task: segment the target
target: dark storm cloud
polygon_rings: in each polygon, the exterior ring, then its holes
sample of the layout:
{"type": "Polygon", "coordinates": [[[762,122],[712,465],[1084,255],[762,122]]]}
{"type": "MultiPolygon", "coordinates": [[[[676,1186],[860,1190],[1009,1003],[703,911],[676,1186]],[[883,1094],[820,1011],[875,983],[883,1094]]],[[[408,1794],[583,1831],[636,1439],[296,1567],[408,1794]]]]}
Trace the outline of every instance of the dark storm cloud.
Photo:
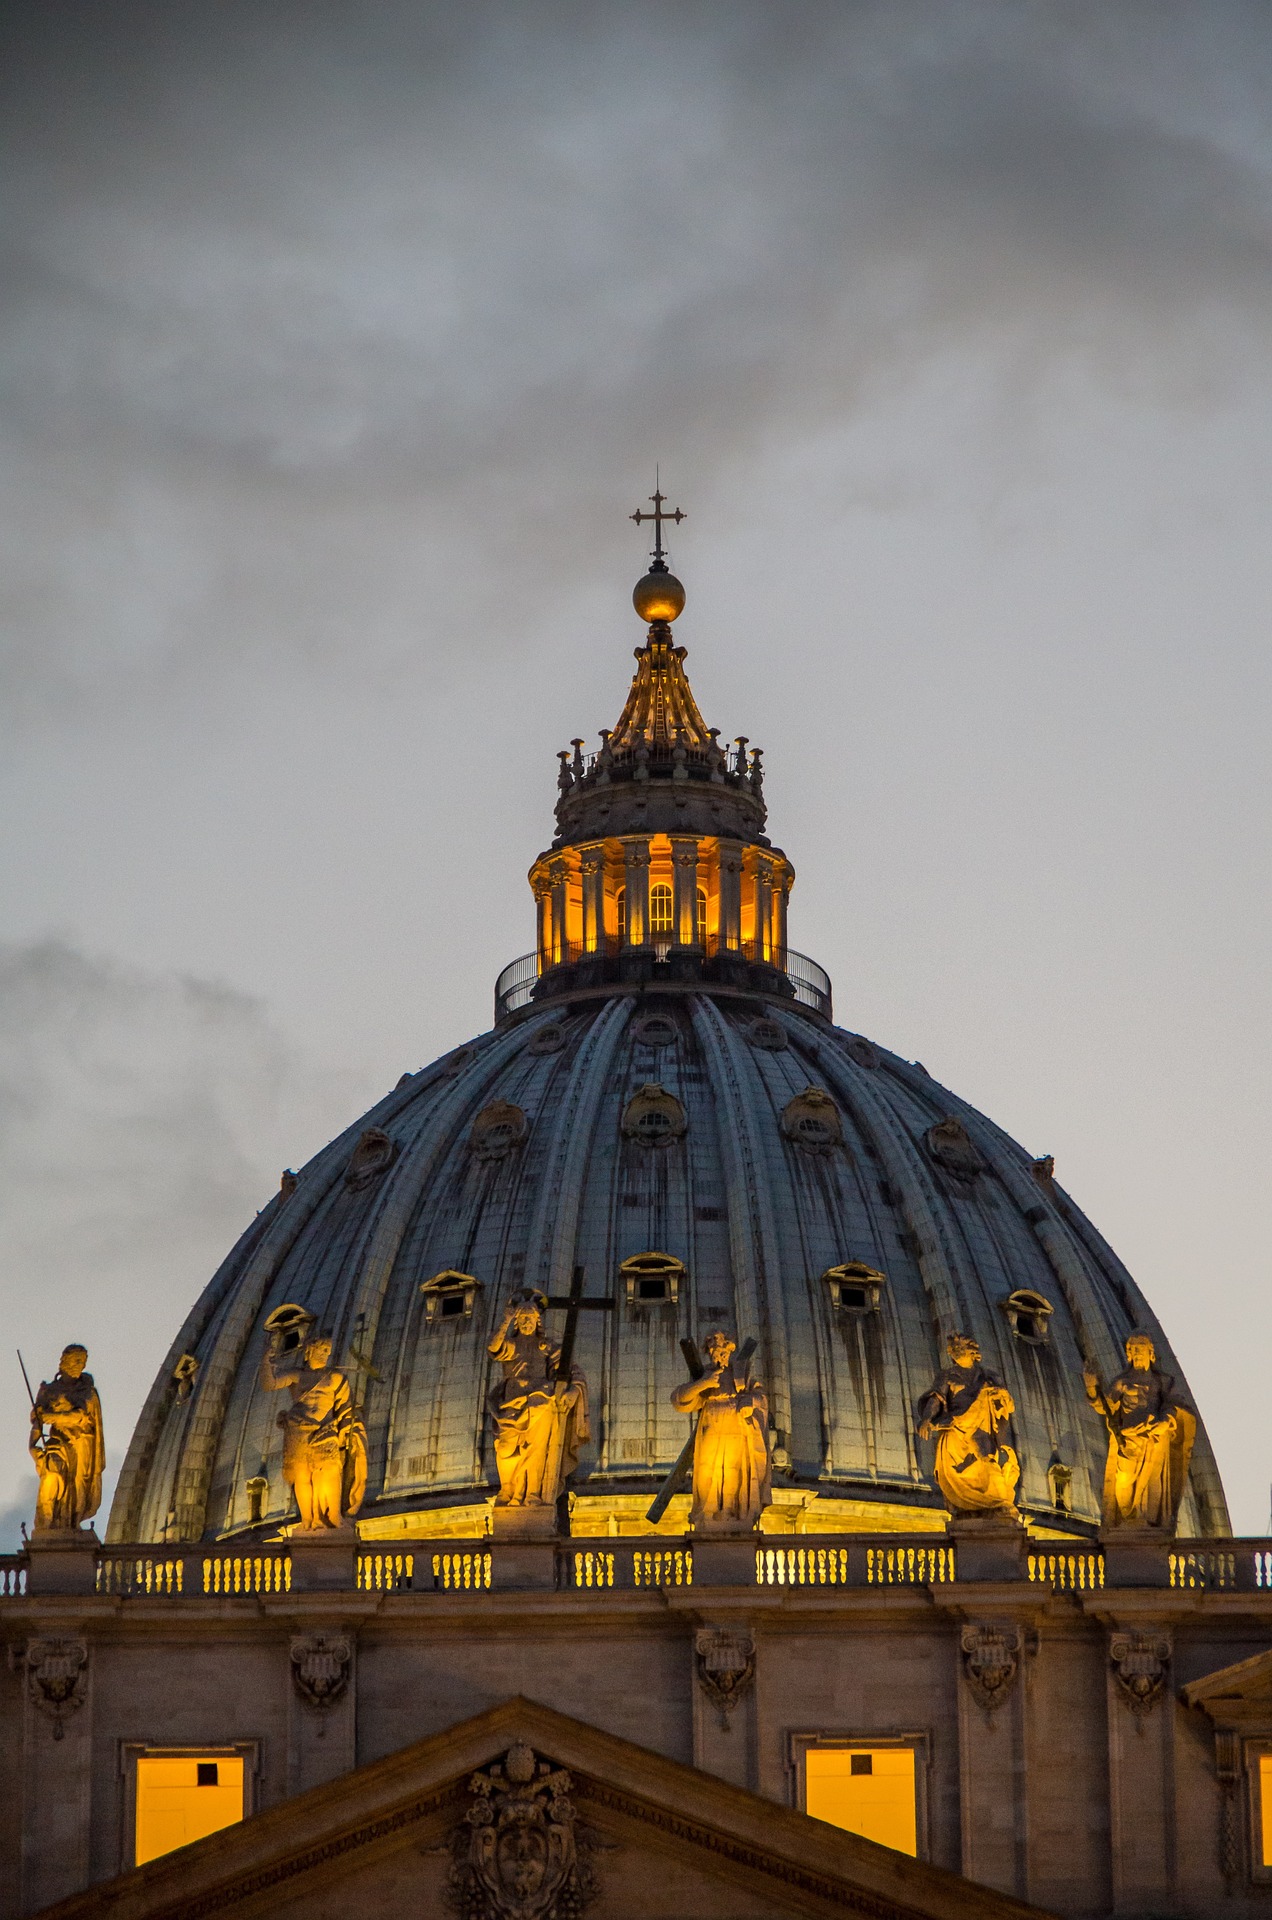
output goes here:
{"type": "MultiPolygon", "coordinates": [[[[22,1347],[33,1380],[50,1375],[62,1346],[73,1338],[87,1343],[108,1410],[107,1435],[112,1463],[117,1465],[129,1422],[175,1326],[227,1249],[270,1195],[260,1168],[304,1158],[336,1130],[363,1090],[336,1076],[318,1076],[304,1066],[254,999],[217,983],[117,965],[53,940],[0,948],[0,1269],[6,1306],[7,1351],[0,1364],[0,1500],[25,1466],[25,1397],[12,1348],[22,1347]]],[[[14,1528],[12,1512],[0,1515],[0,1540],[14,1528]]]]}
{"type": "Polygon", "coordinates": [[[691,460],[700,485],[772,431],[797,433],[954,342],[1013,335],[1024,360],[1076,353],[1111,375],[1176,388],[1225,377],[1224,352],[1173,351],[1216,300],[1261,335],[1272,260],[1272,154],[1259,106],[1272,73],[1272,23],[1259,7],[841,5],[17,8],[8,15],[4,360],[12,464],[8,573],[16,607],[9,682],[25,701],[175,671],[227,672],[262,649],[340,651],[369,596],[450,617],[480,541],[483,603],[468,640],[507,608],[528,549],[550,535],[567,566],[606,557],[622,535],[591,511],[596,473],[643,473],[661,449],[691,460]],[[337,581],[324,558],[336,548],[349,562],[337,581]]]}

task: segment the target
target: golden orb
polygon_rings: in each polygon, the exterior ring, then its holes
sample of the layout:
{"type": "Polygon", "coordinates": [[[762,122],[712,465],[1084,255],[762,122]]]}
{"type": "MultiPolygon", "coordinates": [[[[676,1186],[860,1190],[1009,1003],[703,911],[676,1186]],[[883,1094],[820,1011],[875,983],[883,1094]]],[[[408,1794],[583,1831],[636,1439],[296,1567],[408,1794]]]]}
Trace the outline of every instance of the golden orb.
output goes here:
{"type": "Polygon", "coordinates": [[[685,589],[679,580],[668,572],[650,571],[638,582],[633,592],[633,604],[639,617],[648,623],[663,621],[674,621],[685,606],[685,589]]]}

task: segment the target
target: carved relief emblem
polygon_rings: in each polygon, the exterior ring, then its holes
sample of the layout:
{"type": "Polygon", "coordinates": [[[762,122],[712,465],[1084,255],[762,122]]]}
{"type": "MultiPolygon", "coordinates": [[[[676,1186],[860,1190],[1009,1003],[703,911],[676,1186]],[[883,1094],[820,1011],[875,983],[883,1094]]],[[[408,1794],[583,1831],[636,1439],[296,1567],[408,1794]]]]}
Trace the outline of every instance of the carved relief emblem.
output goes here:
{"type": "Polygon", "coordinates": [[[824,1089],[811,1085],[788,1102],[782,1113],[781,1126],[783,1134],[798,1145],[812,1152],[826,1152],[842,1143],[843,1135],[840,1114],[832,1098],[824,1089]]]}
{"type": "Polygon", "coordinates": [[[937,1165],[957,1178],[970,1181],[984,1170],[984,1160],[961,1122],[955,1118],[949,1117],[938,1122],[928,1130],[924,1137],[928,1152],[937,1165]]]}
{"type": "Polygon", "coordinates": [[[719,1710],[721,1728],[728,1728],[730,1714],[754,1680],[756,1655],[754,1638],[749,1631],[705,1627],[695,1632],[694,1651],[698,1680],[707,1696],[719,1710]]]}
{"type": "Polygon", "coordinates": [[[473,1804],[453,1836],[449,1903],[462,1920],[575,1920],[595,1896],[596,1889],[585,1837],[576,1833],[570,1773],[539,1760],[530,1748],[519,1743],[510,1749],[504,1762],[475,1773],[468,1782],[473,1804]]]}
{"type": "Polygon", "coordinates": [[[476,1158],[484,1162],[498,1161],[514,1151],[525,1138],[528,1128],[527,1116],[519,1106],[504,1100],[496,1100],[480,1111],[474,1120],[469,1139],[470,1150],[476,1158]]]}
{"type": "Polygon", "coordinates": [[[1008,1626],[964,1626],[961,1637],[961,1648],[965,1678],[982,1706],[991,1712],[1003,1704],[1009,1696],[1018,1674],[1023,1647],[1021,1629],[1008,1626]]]}
{"type": "Polygon", "coordinates": [[[680,1101],[659,1084],[649,1083],[642,1087],[627,1104],[622,1121],[622,1130],[625,1135],[649,1147],[665,1147],[687,1132],[687,1117],[680,1101]]]}
{"type": "Polygon", "coordinates": [[[23,1658],[27,1674],[29,1694],[36,1708],[53,1719],[53,1737],[59,1740],[64,1737],[64,1721],[82,1705],[86,1696],[88,1673],[88,1650],[84,1641],[72,1638],[47,1638],[30,1641],[23,1658]]]}
{"type": "Polygon", "coordinates": [[[363,1191],[384,1174],[397,1158],[400,1147],[382,1129],[370,1128],[363,1132],[354,1150],[345,1173],[345,1185],[351,1192],[363,1191]]]}
{"type": "Polygon", "coordinates": [[[345,1692],[351,1675],[352,1647],[348,1637],[338,1634],[314,1633],[293,1639],[290,1650],[293,1678],[299,1692],[310,1705],[320,1710],[328,1708],[345,1692]]]}
{"type": "Polygon", "coordinates": [[[1134,1713],[1145,1716],[1164,1693],[1171,1653],[1170,1642],[1166,1637],[1158,1635],[1116,1634],[1110,1642],[1110,1657],[1114,1675],[1124,1700],[1134,1713]]]}

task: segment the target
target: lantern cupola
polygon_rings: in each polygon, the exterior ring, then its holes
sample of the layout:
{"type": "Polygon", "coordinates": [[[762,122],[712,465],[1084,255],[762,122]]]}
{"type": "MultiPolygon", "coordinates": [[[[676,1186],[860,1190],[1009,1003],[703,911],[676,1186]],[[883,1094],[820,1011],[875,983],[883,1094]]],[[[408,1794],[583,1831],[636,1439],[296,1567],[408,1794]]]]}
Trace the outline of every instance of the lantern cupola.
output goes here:
{"type": "Polygon", "coordinates": [[[497,1016],[516,1010],[516,1005],[643,981],[667,986],[703,983],[802,999],[802,976],[815,983],[810,1003],[829,1014],[829,982],[818,968],[787,950],[787,902],[795,870],[767,837],[761,750],[741,734],[728,743],[703,719],[685,671],[686,649],[673,638],[672,624],[685,608],[685,588],[667,566],[663,526],[686,518],[656,489],[650,505],[631,518],[652,523],[655,537],[649,569],[635,586],[632,604],[648,627],[625,704],[613,729],[601,730],[598,749],[588,753],[580,736],[559,753],[556,837],[529,872],[537,908],[537,952],[504,972],[497,989],[497,1016]]]}

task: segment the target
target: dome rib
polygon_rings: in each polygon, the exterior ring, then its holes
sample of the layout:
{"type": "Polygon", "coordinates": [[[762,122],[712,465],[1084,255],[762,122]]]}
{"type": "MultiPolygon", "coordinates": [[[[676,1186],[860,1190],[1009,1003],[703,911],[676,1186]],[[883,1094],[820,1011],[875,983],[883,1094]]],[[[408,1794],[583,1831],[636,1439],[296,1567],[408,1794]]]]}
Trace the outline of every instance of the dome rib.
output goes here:
{"type": "MultiPolygon", "coordinates": [[[[606,1002],[603,1010],[585,1034],[572,1061],[566,1094],[556,1119],[528,1241],[530,1253],[525,1271],[541,1276],[538,1281],[548,1293],[568,1291],[574,1265],[580,1263],[579,1222],[587,1164],[590,1156],[601,1102],[614,1056],[636,1002],[635,996],[629,995],[606,1002]]],[[[592,1279],[590,1291],[602,1291],[592,1279]]]]}
{"type": "MultiPolygon", "coordinates": [[[[727,1110],[732,1124],[719,1130],[730,1201],[728,1211],[736,1288],[738,1276],[744,1274],[748,1306],[763,1359],[762,1374],[769,1394],[770,1424],[789,1436],[792,1425],[791,1364],[773,1193],[752,1124],[752,1104],[743,1096],[741,1084],[754,1063],[742,1061],[739,1041],[713,1000],[696,993],[691,1000],[693,1025],[705,1055],[715,1064],[720,1080],[734,1094],[727,1110]]],[[[748,1333],[739,1314],[739,1332],[744,1339],[748,1333]]]]}

